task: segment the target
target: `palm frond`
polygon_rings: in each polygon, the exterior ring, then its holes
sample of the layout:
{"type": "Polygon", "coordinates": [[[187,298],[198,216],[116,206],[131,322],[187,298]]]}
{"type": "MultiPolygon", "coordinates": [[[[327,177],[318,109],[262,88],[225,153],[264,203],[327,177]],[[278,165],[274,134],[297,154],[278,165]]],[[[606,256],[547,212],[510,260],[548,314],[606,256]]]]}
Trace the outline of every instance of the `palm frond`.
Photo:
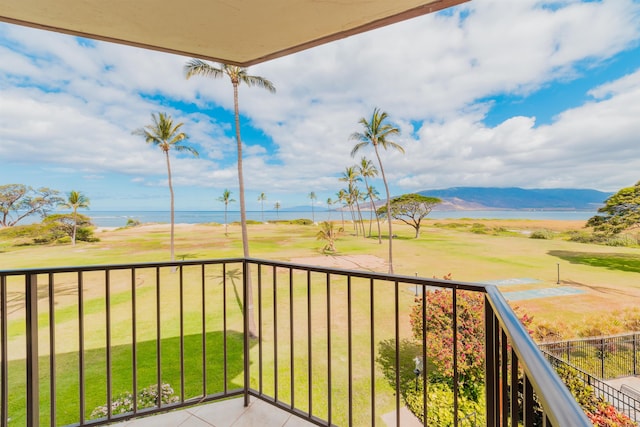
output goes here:
{"type": "Polygon", "coordinates": [[[224,74],[223,68],[218,68],[206,62],[199,59],[193,58],[186,63],[184,67],[185,77],[188,79],[193,76],[198,75],[215,78],[221,78],[224,74]]]}

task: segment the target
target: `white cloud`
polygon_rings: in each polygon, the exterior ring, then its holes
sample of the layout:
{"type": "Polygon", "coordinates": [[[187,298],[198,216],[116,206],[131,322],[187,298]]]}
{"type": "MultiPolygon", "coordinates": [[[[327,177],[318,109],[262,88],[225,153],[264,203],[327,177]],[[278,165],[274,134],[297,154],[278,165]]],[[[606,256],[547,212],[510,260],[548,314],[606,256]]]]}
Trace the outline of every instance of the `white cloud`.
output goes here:
{"type": "MultiPolygon", "coordinates": [[[[258,88],[239,87],[243,125],[250,124],[270,142],[260,145],[255,134],[245,148],[245,178],[248,192],[272,192],[285,198],[288,192],[302,204],[308,191],[315,191],[321,199],[338,191],[337,175],[360,158],[352,159],[350,133],[360,130],[359,118],[370,115],[375,106],[382,108],[403,131],[398,140],[408,153],[381,153],[394,192],[468,185],[516,185],[528,187],[593,187],[609,191],[636,181],[635,171],[639,169],[634,143],[640,129],[640,71],[591,89],[589,102],[558,114],[551,124],[538,125],[535,117],[514,116],[492,127],[482,122],[491,111],[491,97],[509,94],[525,98],[536,91],[611,66],[614,56],[625,49],[636,48],[640,39],[640,4],[630,0],[613,0],[598,2],[521,0],[512,3],[498,0],[474,0],[447,14],[429,15],[252,67],[248,72],[271,79],[278,89],[275,95],[258,88]]],[[[134,188],[116,188],[113,193],[137,192],[137,185],[166,186],[165,160],[161,152],[130,132],[150,122],[150,112],[165,111],[185,124],[184,129],[201,155],[200,159],[171,155],[175,185],[214,190],[237,187],[235,138],[230,110],[233,104],[231,85],[224,79],[184,78],[182,67],[188,58],[99,42],[80,42],[77,38],[3,24],[0,31],[0,157],[5,162],[57,165],[95,178],[90,181],[108,186],[114,176],[124,176],[134,188]]],[[[363,153],[373,160],[373,151],[363,153]]]]}

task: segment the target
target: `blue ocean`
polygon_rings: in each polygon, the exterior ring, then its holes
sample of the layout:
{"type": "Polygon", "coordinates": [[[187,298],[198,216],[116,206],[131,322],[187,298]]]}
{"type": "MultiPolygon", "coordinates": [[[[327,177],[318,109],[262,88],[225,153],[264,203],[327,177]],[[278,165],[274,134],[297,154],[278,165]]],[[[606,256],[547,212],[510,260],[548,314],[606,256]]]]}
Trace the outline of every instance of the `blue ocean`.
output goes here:
{"type": "MultiPolygon", "coordinates": [[[[480,219],[519,219],[542,220],[586,220],[595,215],[596,211],[558,211],[498,210],[494,211],[480,210],[475,211],[470,210],[466,211],[432,211],[427,218],[432,219],[459,219],[463,218],[480,219]]],[[[84,210],[80,212],[90,217],[96,226],[105,227],[124,227],[129,219],[137,220],[143,223],[170,223],[170,212],[166,211],[100,211],[84,210]]],[[[350,219],[350,213],[337,211],[317,211],[313,213],[309,211],[267,211],[263,213],[259,211],[247,211],[247,220],[262,221],[289,220],[303,218],[312,219],[316,221],[341,220],[343,214],[346,221],[350,219]]],[[[225,211],[175,211],[175,223],[218,223],[225,223],[225,211]]],[[[240,211],[228,211],[227,216],[228,223],[240,221],[240,211]]],[[[365,220],[369,218],[369,212],[362,212],[365,220]]]]}

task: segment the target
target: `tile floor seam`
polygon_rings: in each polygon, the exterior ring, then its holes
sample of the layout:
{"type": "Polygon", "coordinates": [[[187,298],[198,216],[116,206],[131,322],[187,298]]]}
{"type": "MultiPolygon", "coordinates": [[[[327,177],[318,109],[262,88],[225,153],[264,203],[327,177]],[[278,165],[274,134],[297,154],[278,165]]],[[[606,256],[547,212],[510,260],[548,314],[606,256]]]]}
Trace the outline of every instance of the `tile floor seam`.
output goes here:
{"type": "Polygon", "coordinates": [[[212,427],[216,427],[215,424],[214,424],[208,420],[205,419],[190,411],[186,411],[190,414],[190,417],[188,418],[182,423],[179,425],[182,425],[189,421],[190,418],[194,417],[205,423],[207,425],[212,427]]]}

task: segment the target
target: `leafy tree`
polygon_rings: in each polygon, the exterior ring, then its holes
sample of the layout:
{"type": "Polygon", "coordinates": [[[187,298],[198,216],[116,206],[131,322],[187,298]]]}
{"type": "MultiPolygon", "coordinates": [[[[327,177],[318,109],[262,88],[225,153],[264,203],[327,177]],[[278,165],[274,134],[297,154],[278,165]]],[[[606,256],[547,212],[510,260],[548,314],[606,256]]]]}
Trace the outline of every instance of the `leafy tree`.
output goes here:
{"type": "Polygon", "coordinates": [[[311,200],[312,214],[312,222],[315,223],[314,206],[314,202],[317,198],[316,194],[313,191],[309,193],[309,199],[311,200]]]}
{"type": "MultiPolygon", "coordinates": [[[[371,215],[375,214],[376,216],[378,231],[378,236],[379,244],[382,244],[381,235],[380,221],[375,206],[373,193],[371,192],[375,191],[373,187],[369,185],[367,178],[373,178],[377,176],[378,172],[377,168],[373,165],[372,161],[367,159],[363,156],[360,163],[359,168],[359,173],[362,177],[364,181],[367,192],[367,198],[369,199],[371,207],[371,215]]],[[[371,228],[372,218],[370,218],[369,231],[369,237],[371,237],[371,228]]]]}
{"type": "Polygon", "coordinates": [[[266,195],[263,191],[258,197],[258,201],[262,202],[261,203],[261,221],[264,222],[264,201],[268,200],[267,199],[266,195]]]}
{"type": "Polygon", "coordinates": [[[35,214],[39,214],[43,218],[60,203],[65,201],[59,196],[59,192],[45,187],[35,190],[31,187],[23,184],[8,184],[0,186],[0,226],[5,227],[9,227],[13,226],[26,217],[35,214]]]}
{"type": "Polygon", "coordinates": [[[324,240],[326,243],[323,249],[324,252],[328,252],[332,253],[336,252],[335,241],[340,231],[336,229],[334,223],[329,221],[324,221],[320,223],[320,229],[316,235],[317,240],[324,240]]]}
{"type": "MultiPolygon", "coordinates": [[[[272,82],[265,78],[258,76],[249,75],[246,68],[220,63],[216,66],[198,59],[191,59],[184,67],[185,74],[187,79],[197,75],[214,78],[222,78],[226,75],[230,80],[233,87],[234,103],[235,128],[237,148],[237,165],[238,173],[241,222],[243,250],[244,258],[249,258],[249,246],[247,226],[242,154],[242,142],[241,138],[238,93],[238,88],[241,83],[251,87],[255,86],[263,88],[274,94],[276,90],[272,82]]],[[[252,286],[250,284],[250,275],[247,279],[247,289],[249,321],[249,334],[254,337],[257,336],[257,332],[254,317],[252,286]]]]}
{"type": "Polygon", "coordinates": [[[175,225],[174,204],[174,192],[172,184],[172,180],[169,151],[172,150],[179,152],[188,152],[198,158],[199,153],[193,148],[182,143],[189,138],[181,129],[184,123],[175,124],[170,116],[165,113],[151,114],[153,123],[133,131],[133,134],[138,135],[143,137],[147,143],[159,147],[165,155],[168,178],[168,183],[170,194],[170,249],[171,261],[175,261],[174,246],[174,229],[175,225]]]}
{"type": "Polygon", "coordinates": [[[231,198],[231,192],[227,189],[226,188],[223,192],[222,196],[217,199],[219,201],[224,203],[225,207],[225,236],[228,236],[228,225],[227,216],[228,204],[235,201],[236,200],[231,198]]]}
{"type": "Polygon", "coordinates": [[[94,226],[88,216],[77,213],[75,214],[56,214],[47,216],[42,223],[42,227],[34,241],[37,243],[49,243],[55,241],[62,241],[62,239],[67,238],[73,242],[74,234],[78,241],[92,242],[99,240],[94,237],[91,227],[94,226]]]}
{"type": "Polygon", "coordinates": [[[274,210],[275,208],[277,216],[279,219],[279,210],[281,207],[281,206],[280,202],[276,202],[274,205],[274,210]]]}
{"type": "MultiPolygon", "coordinates": [[[[391,208],[391,217],[401,221],[414,228],[415,232],[415,238],[419,238],[421,222],[432,210],[434,206],[442,202],[440,198],[424,196],[416,193],[410,193],[392,199],[390,204],[391,208]]],[[[387,207],[383,206],[378,211],[379,215],[387,216],[387,207]]]]}
{"type": "Polygon", "coordinates": [[[634,186],[623,188],[615,194],[607,199],[604,206],[598,209],[598,212],[605,215],[596,215],[589,219],[586,225],[594,228],[595,231],[603,232],[606,235],[613,235],[618,234],[630,228],[636,228],[640,226],[640,180],[634,186]]]}
{"type": "Polygon", "coordinates": [[[76,243],[77,225],[77,213],[78,209],[83,208],[88,208],[90,203],[89,198],[80,192],[73,190],[68,194],[67,201],[59,205],[62,207],[74,210],[73,211],[73,216],[74,224],[72,234],[72,244],[74,247],[76,243]]]}
{"type": "MultiPolygon", "coordinates": [[[[377,108],[375,108],[370,120],[363,117],[359,122],[363,128],[363,132],[354,132],[349,138],[353,140],[359,141],[354,147],[351,152],[352,158],[359,151],[368,145],[372,145],[377,158],[379,167],[386,191],[386,198],[387,211],[391,211],[390,202],[390,193],[384,170],[379,152],[379,147],[385,149],[392,148],[404,153],[404,149],[398,144],[387,138],[400,134],[400,130],[396,127],[386,122],[388,116],[386,112],[382,112],[377,108]]],[[[388,240],[389,252],[389,273],[393,274],[392,226],[392,222],[389,218],[388,225],[388,230],[389,236],[388,240]]]]}

